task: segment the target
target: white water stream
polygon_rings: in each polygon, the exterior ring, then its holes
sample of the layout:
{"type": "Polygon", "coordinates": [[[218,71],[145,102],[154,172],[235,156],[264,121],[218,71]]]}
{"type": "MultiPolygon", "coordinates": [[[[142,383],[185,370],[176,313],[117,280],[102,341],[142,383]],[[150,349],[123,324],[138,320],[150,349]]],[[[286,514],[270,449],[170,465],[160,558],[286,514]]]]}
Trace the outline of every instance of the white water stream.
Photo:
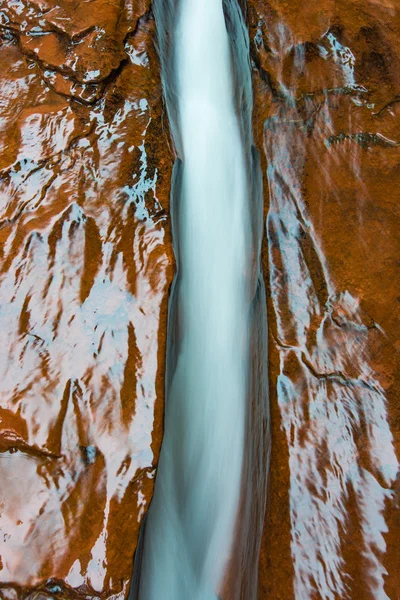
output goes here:
{"type": "Polygon", "coordinates": [[[170,34],[174,49],[173,74],[175,79],[177,124],[182,165],[175,211],[174,243],[177,250],[178,273],[170,307],[169,343],[176,355],[168,376],[164,438],[153,500],[146,524],[140,575],[139,600],[213,600],[218,598],[232,548],[241,490],[248,383],[251,246],[249,203],[244,153],[235,106],[230,46],[222,6],[222,0],[180,0],[175,30],[170,34]]]}

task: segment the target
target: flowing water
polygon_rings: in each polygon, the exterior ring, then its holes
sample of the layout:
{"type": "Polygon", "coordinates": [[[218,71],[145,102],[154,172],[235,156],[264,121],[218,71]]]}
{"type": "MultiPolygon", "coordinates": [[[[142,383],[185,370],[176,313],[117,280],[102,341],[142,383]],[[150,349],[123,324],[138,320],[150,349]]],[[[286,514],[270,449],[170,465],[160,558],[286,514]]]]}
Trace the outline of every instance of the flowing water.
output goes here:
{"type": "MultiPolygon", "coordinates": [[[[249,331],[252,234],[251,230],[246,165],[239,120],[236,112],[231,51],[222,2],[214,0],[183,0],[179,6],[177,24],[171,36],[169,86],[175,86],[175,106],[167,105],[171,115],[176,110],[176,120],[171,121],[179,159],[175,175],[173,216],[174,220],[174,245],[177,257],[177,273],[170,303],[165,432],[154,496],[145,527],[140,580],[140,599],[201,600],[217,598],[230,558],[239,505],[244,458],[246,415],[249,379],[249,331]]],[[[158,9],[164,19],[168,10],[165,6],[158,9]]]]}
{"type": "Polygon", "coordinates": [[[360,600],[395,600],[399,592],[400,485],[400,332],[398,207],[399,169],[400,4],[394,0],[325,1],[219,0],[197,6],[184,0],[145,0],[130,2],[50,0],[47,12],[40,1],[0,2],[0,597],[14,600],[124,598],[132,581],[132,557],[140,534],[132,593],[151,600],[211,598],[225,600],[360,600]],[[272,466],[263,539],[261,544],[268,456],[267,368],[271,396],[272,466]],[[266,332],[266,300],[260,268],[260,246],[263,233],[270,327],[266,332]],[[172,224],[178,269],[170,296],[167,345],[167,303],[173,275],[172,224]],[[165,445],[159,462],[163,428],[165,375],[167,402],[165,445]],[[146,525],[142,528],[157,477],[157,493],[146,525]],[[264,233],[261,167],[266,185],[264,233]]]}

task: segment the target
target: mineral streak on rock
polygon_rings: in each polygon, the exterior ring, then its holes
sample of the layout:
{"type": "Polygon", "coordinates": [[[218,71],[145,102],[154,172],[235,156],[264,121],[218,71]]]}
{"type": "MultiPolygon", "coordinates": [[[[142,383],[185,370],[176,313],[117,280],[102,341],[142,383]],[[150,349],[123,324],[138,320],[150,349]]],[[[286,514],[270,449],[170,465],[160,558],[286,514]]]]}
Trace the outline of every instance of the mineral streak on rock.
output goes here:
{"type": "Polygon", "coordinates": [[[168,211],[171,159],[163,122],[158,60],[153,47],[154,25],[148,2],[13,0],[0,3],[0,239],[0,597],[5,599],[32,598],[124,598],[129,587],[138,531],[152,494],[162,431],[164,352],[167,293],[173,271],[168,211]]]}
{"type": "Polygon", "coordinates": [[[248,7],[255,99],[254,127],[265,174],[267,247],[264,254],[269,289],[270,373],[272,452],[268,510],[265,523],[260,570],[260,598],[268,600],[397,599],[400,587],[399,518],[400,330],[398,281],[400,273],[398,224],[400,72],[400,9],[394,0],[308,1],[248,0],[248,7]]]}

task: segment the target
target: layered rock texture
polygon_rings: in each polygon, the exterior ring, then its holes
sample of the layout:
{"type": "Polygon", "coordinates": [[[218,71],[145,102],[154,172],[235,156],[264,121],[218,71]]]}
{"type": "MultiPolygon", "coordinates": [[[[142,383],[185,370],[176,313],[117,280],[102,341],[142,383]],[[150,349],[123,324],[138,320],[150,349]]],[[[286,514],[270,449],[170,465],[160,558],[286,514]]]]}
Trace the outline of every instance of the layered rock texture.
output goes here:
{"type": "Polygon", "coordinates": [[[11,600],[21,597],[79,597],[124,598],[129,587],[139,526],[151,497],[162,432],[164,355],[167,292],[173,272],[168,213],[171,157],[163,122],[159,66],[153,44],[154,24],[147,2],[64,1],[0,1],[0,147],[0,298],[0,597],[11,600]]]}
{"type": "MultiPolygon", "coordinates": [[[[154,47],[154,23],[149,0],[0,0],[0,507],[0,598],[5,600],[57,598],[126,598],[140,524],[151,499],[162,433],[167,295],[173,272],[168,203],[173,155],[162,98],[159,63],[154,47]]],[[[254,99],[253,127],[264,176],[265,215],[264,270],[268,294],[271,467],[260,563],[259,600],[398,600],[400,587],[399,517],[400,333],[398,280],[400,275],[399,200],[400,178],[400,7],[395,0],[248,0],[245,10],[249,27],[254,99]]]]}

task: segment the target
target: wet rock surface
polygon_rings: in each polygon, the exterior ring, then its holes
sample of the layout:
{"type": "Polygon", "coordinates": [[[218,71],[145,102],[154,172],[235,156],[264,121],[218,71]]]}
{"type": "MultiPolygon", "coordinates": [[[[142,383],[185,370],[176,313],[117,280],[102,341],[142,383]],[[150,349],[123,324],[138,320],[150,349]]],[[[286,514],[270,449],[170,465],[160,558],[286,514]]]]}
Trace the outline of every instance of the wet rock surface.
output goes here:
{"type": "MultiPolygon", "coordinates": [[[[164,356],[167,294],[173,271],[168,206],[172,160],[162,107],[159,65],[153,48],[154,26],[148,1],[0,0],[0,296],[0,598],[121,598],[127,595],[139,526],[151,498],[162,432],[164,356]]],[[[310,1],[247,0],[255,101],[254,132],[264,174],[265,214],[264,271],[268,290],[270,395],[272,436],[270,481],[261,556],[259,598],[268,600],[397,599],[399,588],[399,484],[400,364],[398,193],[400,128],[400,11],[394,0],[338,0],[310,1]]]]}
{"type": "Polygon", "coordinates": [[[5,599],[32,598],[124,598],[129,587],[139,526],[151,498],[162,432],[164,355],[167,292],[173,272],[168,210],[171,158],[163,121],[159,67],[153,44],[154,24],[147,2],[10,1],[0,2],[0,239],[0,597],[5,599]]]}
{"type": "Polygon", "coordinates": [[[400,179],[399,79],[400,11],[396,1],[285,2],[249,0],[248,7],[255,100],[254,131],[262,154],[266,203],[266,237],[264,265],[269,293],[269,343],[272,446],[270,484],[260,567],[260,599],[397,599],[400,587],[399,521],[400,361],[398,195],[400,179]]]}

